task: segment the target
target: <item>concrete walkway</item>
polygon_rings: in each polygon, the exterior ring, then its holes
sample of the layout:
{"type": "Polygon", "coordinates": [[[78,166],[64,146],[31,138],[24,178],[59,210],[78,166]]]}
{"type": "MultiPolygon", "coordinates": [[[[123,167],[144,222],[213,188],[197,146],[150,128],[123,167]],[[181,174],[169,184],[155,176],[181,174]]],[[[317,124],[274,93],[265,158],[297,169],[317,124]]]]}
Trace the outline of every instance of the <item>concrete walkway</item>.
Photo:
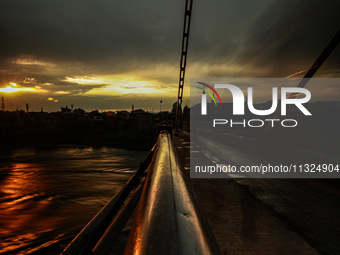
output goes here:
{"type": "MultiPolygon", "coordinates": [[[[249,189],[249,186],[238,182],[233,179],[189,179],[199,202],[203,208],[223,254],[262,254],[260,255],[269,254],[321,254],[310,243],[305,240],[306,238],[293,227],[272,208],[262,200],[256,197],[256,194],[249,189]]],[[[174,136],[173,140],[176,148],[181,156],[183,161],[185,175],[189,178],[190,150],[189,151],[190,142],[189,133],[184,132],[179,136],[174,136]]],[[[205,157],[203,154],[199,157],[205,157]]],[[[206,158],[207,162],[210,159],[206,158]]]]}

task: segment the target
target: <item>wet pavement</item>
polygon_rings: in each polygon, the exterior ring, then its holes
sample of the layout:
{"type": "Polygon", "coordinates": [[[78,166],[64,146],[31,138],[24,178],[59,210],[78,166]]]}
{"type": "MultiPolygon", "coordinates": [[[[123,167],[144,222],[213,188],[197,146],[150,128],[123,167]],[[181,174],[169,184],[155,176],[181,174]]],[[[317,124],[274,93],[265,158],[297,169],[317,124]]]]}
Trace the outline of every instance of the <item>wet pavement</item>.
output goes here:
{"type": "MultiPolygon", "coordinates": [[[[301,179],[297,180],[291,179],[190,179],[198,200],[203,208],[223,254],[340,254],[340,246],[338,242],[340,236],[340,222],[338,217],[340,210],[340,191],[337,180],[301,179]]],[[[189,178],[190,150],[190,142],[189,133],[184,132],[179,136],[174,136],[174,143],[183,161],[185,175],[189,178]]],[[[208,164],[212,160],[201,152],[198,156],[204,158],[208,164]]]]}

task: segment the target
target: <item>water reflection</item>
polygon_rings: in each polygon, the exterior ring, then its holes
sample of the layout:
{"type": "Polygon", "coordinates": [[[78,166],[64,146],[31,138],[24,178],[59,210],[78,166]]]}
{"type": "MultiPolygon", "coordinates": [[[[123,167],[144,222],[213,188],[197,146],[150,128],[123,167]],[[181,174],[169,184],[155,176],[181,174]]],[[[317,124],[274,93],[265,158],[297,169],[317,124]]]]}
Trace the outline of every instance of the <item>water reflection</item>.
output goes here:
{"type": "Polygon", "coordinates": [[[32,150],[21,150],[13,153],[10,160],[0,166],[0,253],[9,252],[17,254],[47,250],[49,254],[58,254],[66,244],[120,188],[136,169],[146,153],[142,152],[128,152],[123,150],[108,148],[97,149],[89,148],[71,148],[65,147],[55,151],[39,152],[32,150]]]}

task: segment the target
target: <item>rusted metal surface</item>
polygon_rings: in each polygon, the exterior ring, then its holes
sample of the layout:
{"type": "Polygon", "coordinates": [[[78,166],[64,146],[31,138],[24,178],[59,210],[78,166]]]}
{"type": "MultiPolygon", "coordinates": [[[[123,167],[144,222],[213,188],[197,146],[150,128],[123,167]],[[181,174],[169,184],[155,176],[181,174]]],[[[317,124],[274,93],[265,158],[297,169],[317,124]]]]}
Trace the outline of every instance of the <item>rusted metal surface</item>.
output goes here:
{"type": "Polygon", "coordinates": [[[135,219],[125,251],[125,254],[184,254],[188,255],[193,254],[220,254],[218,246],[205,219],[202,216],[200,211],[197,206],[193,196],[184,179],[181,170],[178,158],[174,149],[169,133],[163,131],[159,136],[156,150],[153,161],[148,170],[148,175],[140,202],[138,206],[135,219]]]}

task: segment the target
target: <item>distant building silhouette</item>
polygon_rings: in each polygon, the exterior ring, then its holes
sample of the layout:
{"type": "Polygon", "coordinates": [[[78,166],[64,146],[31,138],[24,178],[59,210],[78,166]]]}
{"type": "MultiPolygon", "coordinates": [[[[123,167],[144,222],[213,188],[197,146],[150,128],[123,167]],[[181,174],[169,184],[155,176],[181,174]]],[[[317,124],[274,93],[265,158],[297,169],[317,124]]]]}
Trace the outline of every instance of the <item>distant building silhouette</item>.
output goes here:
{"type": "Polygon", "coordinates": [[[70,108],[69,109],[67,105],[64,109],[64,107],[61,107],[61,112],[64,113],[71,113],[72,110],[70,108]]]}
{"type": "Polygon", "coordinates": [[[85,115],[85,110],[81,109],[82,108],[78,108],[73,110],[73,114],[84,115],[85,115]]]}

